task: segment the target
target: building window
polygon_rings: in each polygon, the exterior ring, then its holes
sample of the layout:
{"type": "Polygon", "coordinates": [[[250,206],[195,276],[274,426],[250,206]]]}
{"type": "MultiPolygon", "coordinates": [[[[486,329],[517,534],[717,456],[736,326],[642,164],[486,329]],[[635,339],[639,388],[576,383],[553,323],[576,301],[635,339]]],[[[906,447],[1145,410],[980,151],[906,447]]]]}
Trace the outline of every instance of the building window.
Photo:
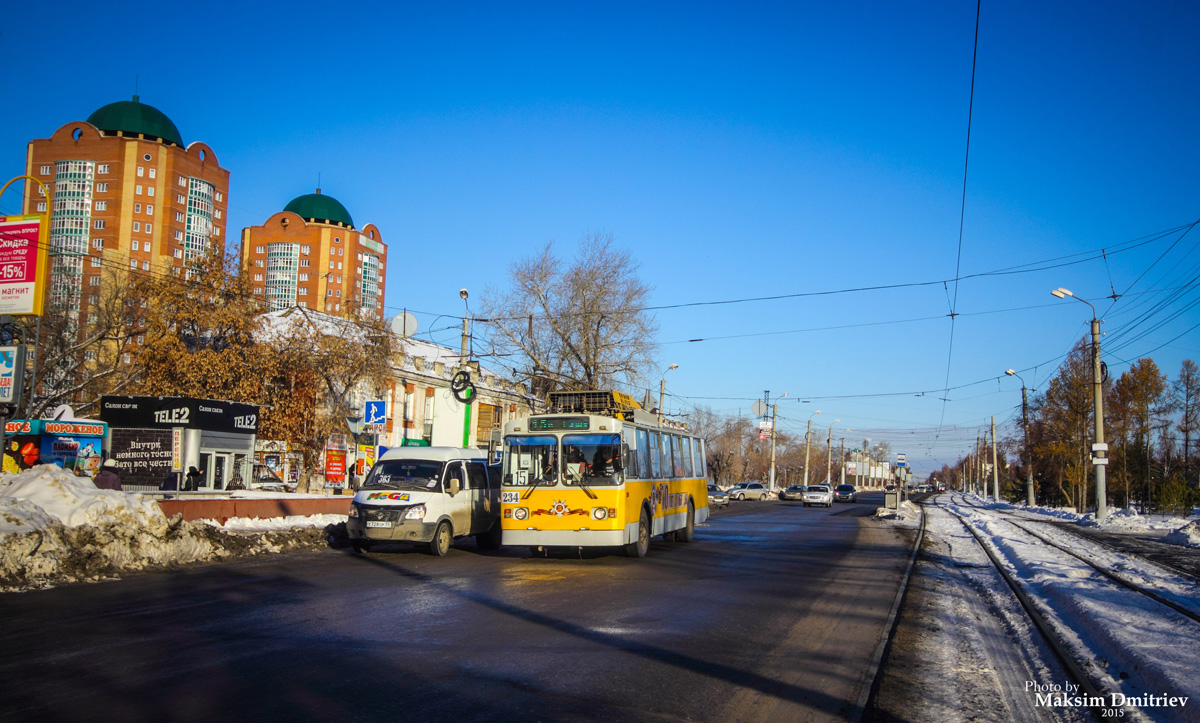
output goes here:
{"type": "Polygon", "coordinates": [[[97,305],[99,302],[99,297],[96,293],[88,296],[90,306],[91,305],[97,305]]]}
{"type": "Polygon", "coordinates": [[[94,268],[98,268],[102,266],[102,261],[101,257],[95,256],[90,258],[91,266],[94,268]]]}
{"type": "Polygon", "coordinates": [[[131,260],[130,262],[130,266],[131,270],[136,270],[137,268],[137,261],[135,260],[131,260]]]}
{"type": "Polygon", "coordinates": [[[40,175],[51,175],[53,167],[50,165],[42,165],[40,168],[40,175]]]}
{"type": "Polygon", "coordinates": [[[302,295],[307,295],[308,291],[307,287],[300,287],[298,290],[298,294],[304,296],[302,295]]]}
{"type": "Polygon", "coordinates": [[[220,236],[220,228],[213,225],[212,230],[212,235],[215,236],[220,236]]]}
{"type": "Polygon", "coordinates": [[[264,274],[254,274],[254,281],[259,282],[263,281],[264,276],[262,275],[264,274]]]}
{"type": "Polygon", "coordinates": [[[307,245],[303,245],[305,246],[301,246],[301,253],[304,254],[309,254],[311,250],[311,247],[307,245]]]}
{"type": "Polygon", "coordinates": [[[150,263],[148,260],[144,261],[143,261],[142,265],[143,271],[147,271],[147,273],[150,269],[150,263]]]}
{"type": "Polygon", "coordinates": [[[183,222],[185,221],[185,217],[183,213],[181,212],[176,212],[175,217],[176,222],[183,222]]]}
{"type": "Polygon", "coordinates": [[[183,255],[182,249],[177,248],[173,250],[173,254],[174,258],[181,259],[183,255]]]}
{"type": "Polygon", "coordinates": [[[92,238],[92,247],[98,250],[103,250],[104,246],[104,239],[100,238],[92,238]]]}
{"type": "Polygon", "coordinates": [[[334,243],[340,243],[341,241],[340,237],[336,237],[336,235],[333,240],[334,240],[334,243]]]}
{"type": "Polygon", "coordinates": [[[145,229],[146,233],[152,233],[152,223],[146,223],[145,225],[145,229]]]}
{"type": "Polygon", "coordinates": [[[124,353],[122,359],[123,357],[123,363],[126,364],[130,364],[131,362],[131,355],[128,353],[124,353]]]}
{"type": "Polygon", "coordinates": [[[95,219],[94,222],[94,228],[99,230],[105,228],[105,220],[101,219],[95,219]]]}
{"type": "Polygon", "coordinates": [[[220,209],[214,209],[214,216],[217,220],[222,218],[222,213],[220,209]]]}
{"type": "Polygon", "coordinates": [[[47,202],[38,202],[37,206],[37,210],[40,214],[46,212],[47,206],[47,202]]]}
{"type": "Polygon", "coordinates": [[[177,229],[174,233],[174,240],[182,242],[184,239],[183,232],[177,229]]]}
{"type": "Polygon", "coordinates": [[[156,178],[156,169],[152,168],[150,169],[149,170],[149,178],[153,179],[156,178]]]}
{"type": "Polygon", "coordinates": [[[261,259],[257,259],[256,261],[255,259],[255,266],[260,268],[264,268],[265,266],[265,261],[261,259]]]}
{"type": "Polygon", "coordinates": [[[139,241],[137,240],[133,240],[132,243],[132,250],[134,251],[138,251],[139,249],[139,241]]]}
{"type": "Polygon", "coordinates": [[[97,174],[106,174],[110,172],[110,164],[99,164],[97,167],[97,174]]]}
{"type": "Polygon", "coordinates": [[[84,352],[85,361],[96,361],[96,352],[91,350],[84,352]]]}
{"type": "Polygon", "coordinates": [[[302,282],[305,282],[309,280],[309,274],[307,273],[300,273],[299,276],[298,280],[302,282]]]}
{"type": "Polygon", "coordinates": [[[89,286],[100,286],[100,276],[89,276],[89,286]]]}
{"type": "Polygon", "coordinates": [[[147,190],[148,192],[148,196],[153,197],[155,196],[155,187],[153,186],[149,186],[147,190]]]}
{"type": "Polygon", "coordinates": [[[88,324],[94,325],[98,322],[98,318],[97,314],[93,313],[89,313],[87,316],[87,320],[88,324]]]}
{"type": "Polygon", "coordinates": [[[185,187],[187,186],[187,182],[184,176],[179,176],[178,178],[177,185],[182,186],[180,187],[185,187]]]}
{"type": "Polygon", "coordinates": [[[144,176],[144,168],[141,166],[137,166],[136,170],[136,174],[139,178],[144,176]]]}
{"type": "Polygon", "coordinates": [[[102,183],[95,183],[95,191],[99,193],[108,192],[108,185],[107,181],[102,183]]]}
{"type": "Polygon", "coordinates": [[[135,186],[135,194],[140,196],[143,192],[143,186],[139,184],[135,186]]]}
{"type": "Polygon", "coordinates": [[[97,201],[93,204],[96,211],[107,211],[107,201],[97,201]]]}
{"type": "Polygon", "coordinates": [[[176,199],[177,203],[182,204],[186,203],[185,198],[182,194],[177,194],[177,198],[176,199]]]}
{"type": "Polygon", "coordinates": [[[223,193],[221,192],[216,192],[215,195],[215,201],[218,202],[222,202],[223,200],[223,193]]]}
{"type": "Polygon", "coordinates": [[[154,211],[154,207],[151,203],[146,206],[146,214],[149,215],[153,215],[154,211]]]}
{"type": "Polygon", "coordinates": [[[142,209],[142,204],[138,203],[134,203],[134,212],[137,213],[141,213],[142,209]]]}
{"type": "Polygon", "coordinates": [[[140,222],[135,221],[132,225],[132,230],[135,232],[140,232],[140,222]]]}
{"type": "Polygon", "coordinates": [[[303,267],[309,267],[310,265],[310,260],[308,259],[300,259],[300,266],[303,267]]]}
{"type": "Polygon", "coordinates": [[[255,253],[260,254],[262,254],[266,252],[265,246],[261,245],[259,245],[255,247],[255,253]]]}

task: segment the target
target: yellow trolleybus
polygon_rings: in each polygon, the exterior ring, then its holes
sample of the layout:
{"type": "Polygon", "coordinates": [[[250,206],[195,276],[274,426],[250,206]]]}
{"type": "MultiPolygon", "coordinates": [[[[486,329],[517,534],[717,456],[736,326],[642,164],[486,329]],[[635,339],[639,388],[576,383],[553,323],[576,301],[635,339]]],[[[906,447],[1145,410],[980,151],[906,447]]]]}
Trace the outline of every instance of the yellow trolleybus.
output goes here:
{"type": "Polygon", "coordinates": [[[630,556],[643,557],[654,534],[684,542],[693,540],[695,525],[709,519],[704,443],[684,428],[643,411],[633,398],[619,392],[557,392],[550,395],[550,413],[511,421],[505,425],[503,442],[502,515],[502,544],[531,547],[535,552],[552,547],[623,546],[630,556]]]}

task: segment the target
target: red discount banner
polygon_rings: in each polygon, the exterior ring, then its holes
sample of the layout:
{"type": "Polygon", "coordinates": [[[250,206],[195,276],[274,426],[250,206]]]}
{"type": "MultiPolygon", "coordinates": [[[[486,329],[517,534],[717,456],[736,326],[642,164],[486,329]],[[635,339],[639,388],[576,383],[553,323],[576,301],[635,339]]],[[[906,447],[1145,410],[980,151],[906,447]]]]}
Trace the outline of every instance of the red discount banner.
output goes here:
{"type": "Polygon", "coordinates": [[[19,315],[41,315],[43,308],[45,273],[47,258],[46,230],[42,215],[26,215],[22,216],[0,216],[0,314],[19,315]]]}

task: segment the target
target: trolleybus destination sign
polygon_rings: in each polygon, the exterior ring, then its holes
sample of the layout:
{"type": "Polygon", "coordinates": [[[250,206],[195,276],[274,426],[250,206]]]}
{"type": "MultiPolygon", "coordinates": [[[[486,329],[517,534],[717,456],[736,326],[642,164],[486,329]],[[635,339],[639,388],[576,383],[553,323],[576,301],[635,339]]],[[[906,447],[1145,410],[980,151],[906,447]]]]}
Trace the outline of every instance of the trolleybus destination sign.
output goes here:
{"type": "Polygon", "coordinates": [[[0,314],[19,315],[38,315],[42,314],[43,286],[42,279],[47,258],[45,232],[42,216],[37,215],[0,216],[0,314]]]}

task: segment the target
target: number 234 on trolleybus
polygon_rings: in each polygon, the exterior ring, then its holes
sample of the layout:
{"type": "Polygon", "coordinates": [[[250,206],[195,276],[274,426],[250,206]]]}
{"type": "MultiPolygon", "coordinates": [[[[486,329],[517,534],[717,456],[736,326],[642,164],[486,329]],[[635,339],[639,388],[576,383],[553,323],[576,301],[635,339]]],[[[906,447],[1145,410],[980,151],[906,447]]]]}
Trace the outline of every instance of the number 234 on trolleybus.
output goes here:
{"type": "Polygon", "coordinates": [[[709,517],[703,441],[689,434],[686,429],[645,412],[630,396],[617,392],[555,392],[550,395],[551,413],[510,421],[504,426],[501,504],[502,544],[539,548],[623,546],[629,556],[644,557],[654,534],[684,542],[693,540],[695,526],[709,517]]]}

